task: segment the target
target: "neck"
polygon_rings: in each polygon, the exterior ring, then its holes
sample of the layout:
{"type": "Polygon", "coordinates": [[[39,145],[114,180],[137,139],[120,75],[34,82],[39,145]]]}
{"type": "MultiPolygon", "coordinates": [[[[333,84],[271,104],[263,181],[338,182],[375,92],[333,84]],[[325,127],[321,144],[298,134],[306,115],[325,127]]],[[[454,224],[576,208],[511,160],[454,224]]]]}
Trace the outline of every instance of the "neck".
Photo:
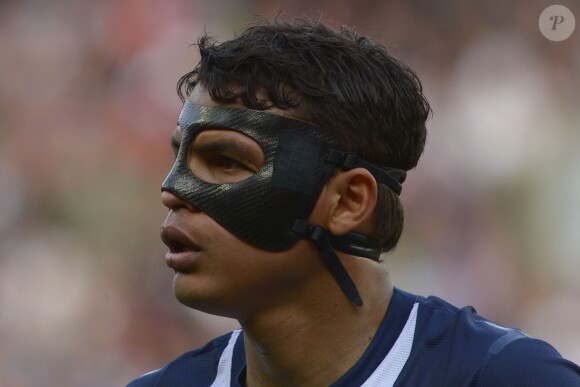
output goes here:
{"type": "Polygon", "coordinates": [[[309,296],[307,300],[293,301],[262,312],[240,322],[244,330],[244,335],[247,366],[247,385],[251,387],[256,386],[311,386],[328,385],[336,380],[355,364],[367,348],[375,334],[385,314],[392,295],[393,289],[386,271],[377,271],[375,267],[351,272],[364,302],[363,307],[357,307],[343,294],[335,283],[332,284],[332,291],[321,293],[316,297],[309,296]]]}

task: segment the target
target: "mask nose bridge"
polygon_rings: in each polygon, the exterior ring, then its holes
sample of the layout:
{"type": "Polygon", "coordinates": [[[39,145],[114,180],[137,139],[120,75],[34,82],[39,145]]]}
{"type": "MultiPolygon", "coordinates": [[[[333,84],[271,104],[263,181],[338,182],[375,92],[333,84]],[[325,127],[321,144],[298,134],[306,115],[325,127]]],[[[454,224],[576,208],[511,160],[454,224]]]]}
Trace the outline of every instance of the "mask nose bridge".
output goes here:
{"type": "Polygon", "coordinates": [[[192,131],[191,127],[195,125],[195,122],[191,122],[187,125],[184,124],[183,116],[183,112],[181,112],[178,124],[181,130],[182,139],[179,148],[179,150],[172,167],[162,184],[161,191],[165,190],[181,197],[178,193],[176,186],[179,179],[179,175],[183,174],[184,169],[188,169],[187,162],[187,155],[193,139],[197,130],[192,131]]]}
{"type": "Polygon", "coordinates": [[[167,191],[176,194],[176,192],[171,188],[175,186],[175,180],[177,179],[178,171],[177,173],[178,165],[177,167],[178,160],[176,159],[171,169],[163,181],[161,187],[161,191],[167,191]]]}

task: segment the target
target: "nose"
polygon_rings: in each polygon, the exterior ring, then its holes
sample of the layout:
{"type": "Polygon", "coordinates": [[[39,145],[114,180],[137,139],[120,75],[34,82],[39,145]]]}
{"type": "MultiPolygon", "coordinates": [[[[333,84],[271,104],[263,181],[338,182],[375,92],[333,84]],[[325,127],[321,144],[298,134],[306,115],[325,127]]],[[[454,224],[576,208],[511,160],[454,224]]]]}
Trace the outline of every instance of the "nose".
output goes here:
{"type": "Polygon", "coordinates": [[[179,209],[185,209],[189,211],[196,212],[198,211],[197,207],[191,203],[170,192],[164,189],[161,194],[161,200],[163,205],[169,209],[175,211],[179,209]]]}

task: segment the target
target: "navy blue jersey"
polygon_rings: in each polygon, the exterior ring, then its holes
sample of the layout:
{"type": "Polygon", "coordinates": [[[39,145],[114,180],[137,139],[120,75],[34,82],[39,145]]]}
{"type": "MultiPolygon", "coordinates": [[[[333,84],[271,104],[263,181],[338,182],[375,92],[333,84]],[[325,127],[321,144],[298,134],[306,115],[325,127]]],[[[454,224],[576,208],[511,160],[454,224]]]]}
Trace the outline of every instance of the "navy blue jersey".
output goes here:
{"type": "MultiPolygon", "coordinates": [[[[508,329],[490,322],[476,313],[472,307],[459,309],[436,297],[423,298],[395,289],[389,308],[375,336],[366,351],[353,367],[330,386],[334,387],[373,386],[527,386],[580,386],[580,368],[570,361],[563,359],[553,347],[543,341],[531,338],[517,329],[508,329]]],[[[211,386],[215,387],[244,386],[246,364],[242,329],[215,339],[200,349],[186,353],[158,370],[148,373],[130,383],[127,387],[160,387],[211,386]]]]}

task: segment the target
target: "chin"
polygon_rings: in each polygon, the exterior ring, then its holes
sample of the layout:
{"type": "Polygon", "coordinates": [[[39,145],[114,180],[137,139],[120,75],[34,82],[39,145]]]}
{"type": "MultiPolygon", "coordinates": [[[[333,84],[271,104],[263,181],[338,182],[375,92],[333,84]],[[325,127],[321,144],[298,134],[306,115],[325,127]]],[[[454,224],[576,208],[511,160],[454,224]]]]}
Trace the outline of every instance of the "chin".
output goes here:
{"type": "Polygon", "coordinates": [[[189,274],[176,273],[173,285],[174,294],[177,300],[182,304],[190,308],[206,313],[232,318],[236,318],[237,315],[235,306],[236,302],[231,300],[231,297],[220,295],[218,290],[210,287],[201,286],[200,282],[192,278],[184,278],[189,274]],[[195,281],[195,287],[191,282],[195,281]]]}

